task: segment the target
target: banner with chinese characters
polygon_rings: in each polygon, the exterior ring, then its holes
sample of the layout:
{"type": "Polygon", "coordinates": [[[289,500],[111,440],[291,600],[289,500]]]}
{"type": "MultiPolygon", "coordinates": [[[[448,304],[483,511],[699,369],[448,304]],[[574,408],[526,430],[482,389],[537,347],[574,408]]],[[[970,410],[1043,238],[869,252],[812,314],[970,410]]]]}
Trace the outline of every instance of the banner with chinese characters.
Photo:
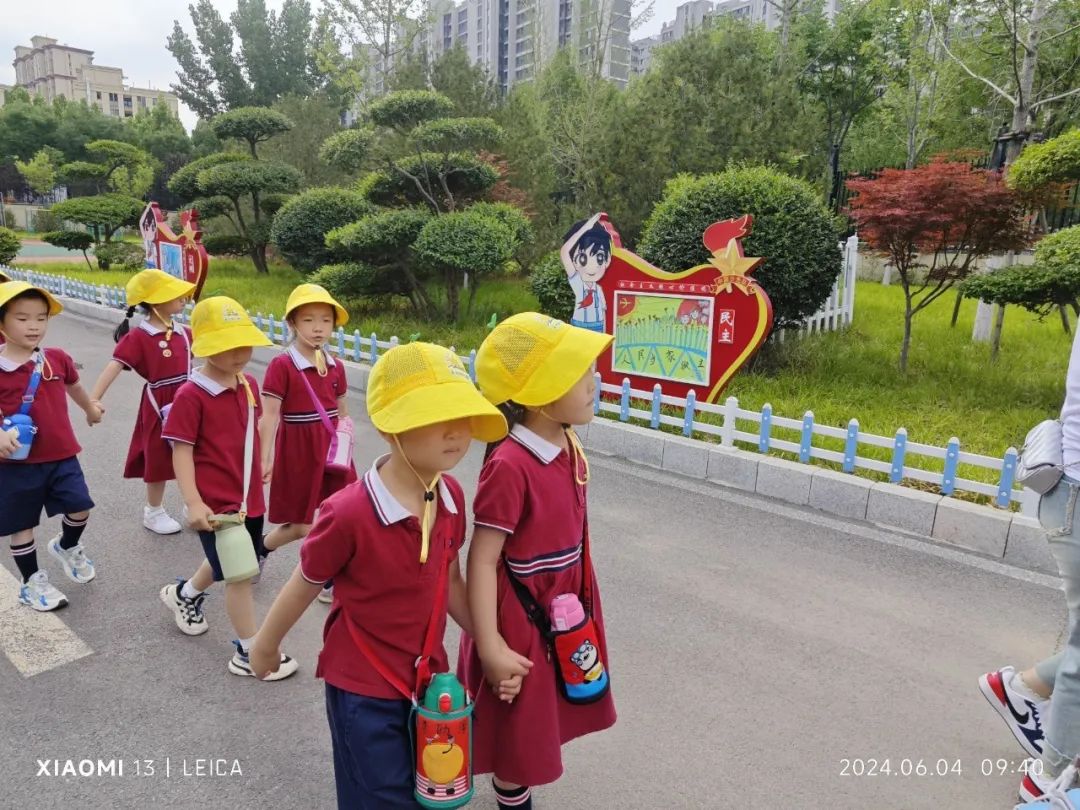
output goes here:
{"type": "Polygon", "coordinates": [[[194,301],[198,299],[207,276],[209,257],[202,243],[202,233],[199,229],[198,211],[194,209],[181,212],[179,216],[181,231],[178,235],[172,231],[157,202],[150,202],[140,218],[139,225],[145,252],[145,267],[156,268],[195,285],[194,301]]]}
{"type": "Polygon", "coordinates": [[[693,390],[698,401],[716,402],[733,375],[753,356],[770,334],[773,321],[772,305],[766,293],[750,275],[765,259],[745,256],[740,240],[751,232],[752,216],[715,223],[705,230],[703,240],[712,257],[706,263],[681,272],[667,273],[622,247],[618,233],[602,213],[572,228],[561,253],[577,303],[572,323],[614,335],[613,347],[597,361],[603,382],[618,385],[627,377],[635,389],[649,390],[659,381],[665,394],[683,397],[693,390]]]}

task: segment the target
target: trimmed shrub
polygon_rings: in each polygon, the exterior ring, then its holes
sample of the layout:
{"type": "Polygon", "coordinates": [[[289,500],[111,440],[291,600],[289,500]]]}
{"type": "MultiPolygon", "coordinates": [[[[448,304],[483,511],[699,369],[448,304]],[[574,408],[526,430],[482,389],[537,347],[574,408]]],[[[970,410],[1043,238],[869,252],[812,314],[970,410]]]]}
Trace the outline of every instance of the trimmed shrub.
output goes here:
{"type": "Polygon", "coordinates": [[[145,268],[145,252],[142,245],[124,242],[111,242],[97,245],[94,250],[100,269],[131,270],[135,271],[145,268]]]}
{"type": "Polygon", "coordinates": [[[322,266],[347,258],[326,245],[326,235],[334,229],[353,223],[372,212],[373,206],[357,191],[343,188],[330,187],[311,189],[289,199],[280,209],[274,219],[270,238],[286,260],[299,270],[313,271],[322,266]]]}
{"type": "Polygon", "coordinates": [[[5,265],[11,262],[19,252],[21,248],[21,242],[18,236],[12,229],[5,227],[0,227],[0,263],[5,265]]]}
{"type": "Polygon", "coordinates": [[[203,237],[202,243],[210,256],[247,256],[250,249],[248,242],[244,237],[233,234],[208,234],[203,237]]]}
{"type": "Polygon", "coordinates": [[[569,321],[573,314],[576,304],[575,294],[569,284],[566,272],[558,253],[554,252],[543,257],[535,266],[530,274],[530,288],[538,300],[541,312],[564,321],[569,321]]]}
{"type": "Polygon", "coordinates": [[[42,233],[55,232],[60,229],[60,224],[52,213],[46,209],[36,210],[33,216],[33,227],[35,232],[42,233]]]}

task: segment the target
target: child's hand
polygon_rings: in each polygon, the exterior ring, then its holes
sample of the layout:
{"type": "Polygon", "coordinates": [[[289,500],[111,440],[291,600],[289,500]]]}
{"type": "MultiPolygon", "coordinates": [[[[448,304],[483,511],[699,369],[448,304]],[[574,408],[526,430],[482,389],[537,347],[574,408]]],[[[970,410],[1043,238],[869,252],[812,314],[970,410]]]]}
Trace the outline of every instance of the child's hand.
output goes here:
{"type": "Polygon", "coordinates": [[[0,458],[7,458],[13,453],[21,447],[21,443],[17,440],[17,432],[13,433],[0,429],[0,458]]]}
{"type": "Polygon", "coordinates": [[[504,681],[511,681],[515,676],[521,678],[528,675],[533,664],[529,659],[513,651],[501,638],[499,645],[489,652],[481,654],[481,661],[486,679],[493,688],[499,688],[504,681]]]}
{"type": "Polygon", "coordinates": [[[249,651],[249,664],[256,677],[262,680],[280,668],[281,656],[279,649],[270,649],[260,643],[257,637],[249,651]]]}
{"type": "Polygon", "coordinates": [[[104,408],[98,400],[92,400],[89,407],[86,412],[86,416],[87,424],[91,427],[101,422],[105,412],[104,408]]]}
{"type": "Polygon", "coordinates": [[[262,467],[263,471],[262,480],[263,484],[268,484],[271,482],[272,474],[272,462],[268,459],[264,459],[262,462],[262,467]]]}
{"type": "Polygon", "coordinates": [[[520,692],[524,678],[520,675],[516,675],[511,678],[501,682],[495,691],[500,700],[512,704],[520,692]]]}
{"type": "Polygon", "coordinates": [[[209,518],[214,514],[204,502],[200,501],[199,502],[187,505],[187,517],[189,526],[193,529],[199,531],[211,531],[215,530],[209,518]]]}

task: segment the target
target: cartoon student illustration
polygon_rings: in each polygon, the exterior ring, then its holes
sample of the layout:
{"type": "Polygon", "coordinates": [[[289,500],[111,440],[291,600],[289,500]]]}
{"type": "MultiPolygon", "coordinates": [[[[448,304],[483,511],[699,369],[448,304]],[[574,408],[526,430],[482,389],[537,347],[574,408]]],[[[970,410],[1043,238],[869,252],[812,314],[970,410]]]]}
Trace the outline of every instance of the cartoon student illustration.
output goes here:
{"type": "Polygon", "coordinates": [[[601,214],[596,214],[588,220],[576,223],[568,233],[560,252],[561,259],[568,276],[569,283],[576,296],[576,307],[571,320],[572,325],[598,332],[605,332],[606,302],[603,290],[597,285],[611,263],[611,236],[600,222],[601,214]]]}
{"type": "Polygon", "coordinates": [[[155,241],[158,228],[156,216],[152,205],[148,205],[145,210],[140,220],[140,227],[145,253],[145,268],[150,269],[158,269],[156,256],[155,241]]]}

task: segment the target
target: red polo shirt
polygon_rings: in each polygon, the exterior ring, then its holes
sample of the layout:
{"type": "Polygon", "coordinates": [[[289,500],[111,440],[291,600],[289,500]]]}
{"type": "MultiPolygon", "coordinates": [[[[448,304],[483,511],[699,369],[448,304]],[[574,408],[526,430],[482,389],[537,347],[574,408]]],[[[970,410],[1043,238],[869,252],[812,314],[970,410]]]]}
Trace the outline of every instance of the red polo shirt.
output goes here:
{"type": "MultiPolygon", "coordinates": [[[[244,449],[249,405],[244,388],[239,385],[234,389],[224,387],[198,371],[193,371],[190,380],[181,387],[177,393],[162,430],[162,438],[194,446],[196,484],[204,503],[216,514],[242,511],[244,449]]],[[[256,401],[252,467],[247,509],[248,516],[257,517],[264,515],[265,507],[262,483],[261,456],[257,421],[261,413],[259,389],[255,377],[245,374],[256,401]]]]}
{"type": "MultiPolygon", "coordinates": [[[[58,348],[48,348],[43,350],[48,361],[29,413],[38,429],[33,441],[28,459],[21,461],[0,461],[0,463],[21,464],[55,462],[76,456],[81,450],[74,433],[68,412],[67,386],[79,383],[79,375],[71,356],[58,348]]],[[[34,359],[19,366],[4,357],[0,357],[0,415],[9,416],[19,411],[34,369],[34,359]]]]}
{"type": "Polygon", "coordinates": [[[324,628],[324,642],[315,676],[339,688],[363,696],[396,700],[404,697],[380,675],[354,643],[343,614],[356,625],[383,665],[411,689],[415,682],[415,663],[434,612],[438,641],[431,660],[432,672],[447,672],[449,663],[442,642],[447,619],[448,603],[434,605],[436,583],[441,569],[456,555],[464,542],[466,526],[463,489],[450,476],[442,476],[435,525],[432,532],[427,563],[420,564],[421,532],[419,519],[411,514],[388,492],[377,471],[387,457],[379,458],[365,476],[324,501],[314,526],[303,542],[300,552],[301,573],[312,584],[333,579],[335,599],[324,628]]]}

